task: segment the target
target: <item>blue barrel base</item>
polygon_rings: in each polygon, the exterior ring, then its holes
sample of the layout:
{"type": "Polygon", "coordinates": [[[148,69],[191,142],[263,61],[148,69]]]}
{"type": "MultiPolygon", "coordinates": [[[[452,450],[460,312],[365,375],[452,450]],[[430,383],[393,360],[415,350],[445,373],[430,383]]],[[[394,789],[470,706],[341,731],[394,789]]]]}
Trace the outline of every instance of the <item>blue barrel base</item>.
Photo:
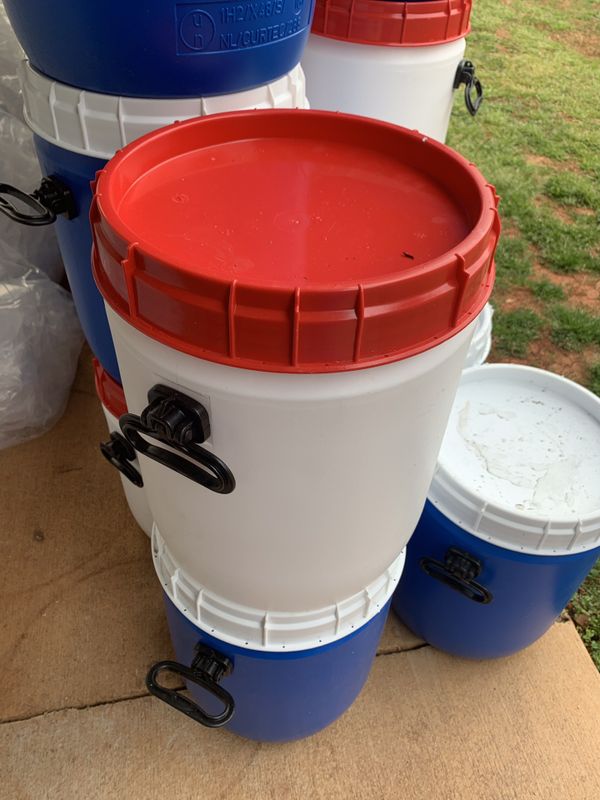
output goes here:
{"type": "MultiPolygon", "coordinates": [[[[539,636],[518,647],[511,647],[501,652],[493,648],[469,648],[469,652],[465,652],[464,646],[456,646],[440,639],[438,644],[436,636],[428,631],[429,638],[422,632],[412,627],[403,611],[403,606],[401,598],[392,602],[392,611],[402,624],[415,636],[423,640],[436,649],[449,655],[467,661],[492,661],[512,656],[529,648],[545,635],[553,623],[548,626],[539,636]],[[432,636],[436,641],[431,641],[432,636]]],[[[558,621],[558,615],[554,621],[558,621]]]]}
{"type": "MultiPolygon", "coordinates": [[[[351,635],[325,646],[294,652],[264,652],[243,648],[223,642],[199,629],[183,615],[165,594],[166,614],[177,660],[187,666],[191,664],[198,644],[202,643],[233,661],[233,672],[219,684],[232,695],[236,703],[235,712],[226,729],[251,740],[265,742],[285,742],[307,737],[330,725],[350,707],[362,689],[370,671],[389,610],[390,602],[366,624],[351,635]]],[[[221,710],[220,703],[192,684],[189,689],[193,698],[212,714],[221,710]]]]}
{"type": "Polygon", "coordinates": [[[412,632],[436,648],[452,655],[468,659],[491,659],[509,656],[528,647],[544,635],[561,613],[600,556],[600,548],[567,556],[536,556],[505,549],[475,537],[455,524],[428,501],[422,516],[407,549],[406,565],[392,602],[394,612],[412,632]],[[422,566],[422,559],[434,559],[442,564],[450,547],[454,547],[478,559],[482,570],[475,580],[493,596],[489,603],[477,602],[425,572],[422,566]]]}

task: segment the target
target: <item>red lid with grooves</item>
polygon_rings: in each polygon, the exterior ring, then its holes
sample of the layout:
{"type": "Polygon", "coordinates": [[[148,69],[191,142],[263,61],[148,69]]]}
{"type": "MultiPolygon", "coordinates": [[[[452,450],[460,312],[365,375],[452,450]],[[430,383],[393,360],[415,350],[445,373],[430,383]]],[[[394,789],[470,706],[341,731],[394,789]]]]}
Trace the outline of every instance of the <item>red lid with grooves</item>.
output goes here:
{"type": "Polygon", "coordinates": [[[311,33],[355,43],[385,46],[417,46],[443,44],[466,36],[470,31],[472,0],[427,0],[423,2],[389,2],[385,0],[316,0],[315,11],[311,33]]]}
{"type": "Polygon", "coordinates": [[[215,115],[176,124],[143,137],[121,151],[98,175],[91,215],[94,239],[94,273],[101,292],[113,309],[139,331],[167,345],[197,357],[237,367],[274,372],[311,373],[353,370],[393,362],[433,347],[460,331],[482,310],[490,294],[494,275],[493,257],[499,233],[496,193],[474,166],[448,148],[415,132],[370,119],[321,111],[273,110],[215,115]]]}
{"type": "Polygon", "coordinates": [[[94,375],[97,394],[102,404],[112,415],[118,419],[127,412],[126,400],[122,386],[106,372],[97,359],[93,358],[94,375]]]}

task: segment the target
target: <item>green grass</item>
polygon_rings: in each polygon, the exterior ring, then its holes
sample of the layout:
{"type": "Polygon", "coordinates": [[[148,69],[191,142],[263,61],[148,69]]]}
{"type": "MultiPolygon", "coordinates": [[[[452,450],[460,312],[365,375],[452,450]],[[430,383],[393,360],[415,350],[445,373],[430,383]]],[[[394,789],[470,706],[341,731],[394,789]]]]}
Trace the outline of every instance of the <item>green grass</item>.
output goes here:
{"type": "Polygon", "coordinates": [[[600,361],[590,367],[589,372],[588,384],[588,388],[593,392],[598,395],[600,395],[600,361]]]}
{"type": "Polygon", "coordinates": [[[586,346],[593,344],[600,345],[600,317],[591,314],[583,309],[570,307],[565,305],[557,305],[550,310],[551,322],[551,338],[556,345],[567,351],[577,351],[586,346]]]}
{"type": "Polygon", "coordinates": [[[544,302],[560,301],[565,299],[566,297],[564,290],[558,285],[546,279],[529,283],[530,287],[535,297],[544,302]]]}
{"type": "MultiPolygon", "coordinates": [[[[572,0],[568,3],[542,3],[537,0],[476,0],[466,56],[474,62],[485,89],[485,100],[478,116],[470,119],[458,92],[447,142],[479,167],[501,196],[500,209],[504,230],[497,254],[497,281],[493,299],[495,307],[493,360],[517,359],[579,379],[600,396],[600,206],[600,8],[597,0],[572,0]],[[537,340],[545,345],[531,349],[537,340]]],[[[571,612],[589,650],[600,670],[600,565],[571,603],[571,612]]]]}
{"type": "Polygon", "coordinates": [[[533,0],[507,4],[481,0],[474,4],[472,35],[469,40],[468,55],[475,63],[487,95],[479,117],[469,120],[461,103],[456,102],[449,143],[478,164],[489,179],[494,182],[502,199],[502,218],[537,250],[541,263],[557,272],[574,272],[584,269],[600,270],[600,229],[596,215],[557,215],[554,206],[558,203],[569,208],[598,209],[600,166],[600,60],[578,49],[575,36],[581,34],[584,42],[591,31],[599,31],[597,0],[573,0],[567,9],[561,4],[537,3],[533,0]]]}
{"type": "Polygon", "coordinates": [[[497,280],[498,286],[524,285],[531,274],[532,266],[532,257],[526,242],[522,237],[505,234],[500,240],[496,254],[497,280]]]}
{"type": "Polygon", "coordinates": [[[581,636],[597,666],[600,670],[600,627],[596,623],[600,616],[600,562],[597,562],[581,591],[574,597],[570,605],[569,610],[580,631],[581,636]]]}
{"type": "Polygon", "coordinates": [[[494,328],[495,346],[497,353],[512,358],[526,358],[529,344],[534,340],[539,337],[542,326],[542,319],[534,312],[529,309],[522,308],[506,312],[497,310],[494,319],[494,328]]]}
{"type": "Polygon", "coordinates": [[[598,209],[599,195],[595,186],[586,177],[578,173],[564,172],[556,174],[549,178],[544,187],[544,195],[567,206],[577,206],[592,209],[598,209]]]}

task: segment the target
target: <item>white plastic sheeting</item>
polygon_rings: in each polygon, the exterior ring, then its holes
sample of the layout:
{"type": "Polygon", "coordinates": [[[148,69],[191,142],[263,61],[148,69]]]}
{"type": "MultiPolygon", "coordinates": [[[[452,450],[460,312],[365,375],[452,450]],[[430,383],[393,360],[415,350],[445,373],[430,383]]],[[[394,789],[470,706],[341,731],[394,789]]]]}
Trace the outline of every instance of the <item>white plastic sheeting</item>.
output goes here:
{"type": "MultiPolygon", "coordinates": [[[[33,145],[33,135],[24,122],[22,96],[19,86],[18,69],[24,55],[13,33],[4,11],[4,6],[0,3],[0,182],[14,185],[28,192],[38,187],[42,176],[33,145]]],[[[0,239],[3,243],[3,252],[9,251],[12,258],[17,262],[24,261],[44,271],[54,280],[60,280],[63,274],[62,263],[53,226],[32,228],[20,225],[0,215],[0,239]]]]}
{"type": "Polygon", "coordinates": [[[8,259],[0,249],[0,448],[8,447],[42,434],[54,425],[63,414],[74,377],[83,338],[70,294],[39,270],[8,259]]]}
{"type": "MultiPolygon", "coordinates": [[[[25,227],[0,214],[0,449],[28,440],[43,433],[55,424],[64,411],[74,376],[83,338],[70,294],[56,283],[63,275],[62,263],[52,226],[39,228],[25,227]]],[[[0,181],[31,192],[40,183],[41,175],[33,145],[31,133],[23,121],[22,102],[17,73],[23,54],[12,32],[0,2],[0,181]]]]}

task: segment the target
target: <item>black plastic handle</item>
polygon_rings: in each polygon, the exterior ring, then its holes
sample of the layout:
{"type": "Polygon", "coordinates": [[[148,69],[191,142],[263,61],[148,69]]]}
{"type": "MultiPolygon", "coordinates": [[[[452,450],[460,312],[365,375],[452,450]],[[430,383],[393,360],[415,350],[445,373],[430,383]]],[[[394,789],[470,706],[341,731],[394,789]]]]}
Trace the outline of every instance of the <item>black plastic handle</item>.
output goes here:
{"type": "Polygon", "coordinates": [[[42,226],[51,224],[56,221],[56,215],[34,196],[34,194],[28,194],[21,190],[8,184],[0,183],[0,212],[12,220],[21,224],[32,226],[42,226]],[[34,213],[29,214],[19,210],[7,197],[12,197],[16,198],[24,205],[31,209],[34,213]]]}
{"type": "Polygon", "coordinates": [[[9,184],[0,183],[0,212],[12,220],[21,224],[29,226],[42,226],[54,223],[59,215],[64,215],[69,219],[73,219],[77,215],[75,201],[71,190],[57,178],[52,176],[43,178],[39,188],[33,192],[29,194],[9,184]],[[34,212],[29,214],[21,210],[7,198],[14,198],[34,212]]]}
{"type": "Polygon", "coordinates": [[[143,487],[143,480],[141,475],[132,463],[136,458],[136,452],[126,438],[117,432],[113,432],[110,436],[110,441],[100,444],[100,450],[105,459],[117,469],[137,487],[143,487]]]}
{"type": "Polygon", "coordinates": [[[458,89],[461,84],[465,83],[465,104],[472,117],[476,115],[482,103],[484,94],[481,82],[475,73],[475,66],[470,60],[462,60],[459,64],[455,76],[454,85],[453,89],[458,89]]]}
{"type": "Polygon", "coordinates": [[[231,673],[233,667],[230,660],[208,647],[198,646],[198,653],[189,667],[174,661],[164,661],[153,664],[146,677],[146,686],[152,694],[172,707],[206,727],[213,728],[221,727],[230,721],[235,711],[235,703],[232,695],[219,685],[219,681],[231,673]],[[217,698],[224,705],[220,714],[210,714],[193,700],[181,694],[180,690],[166,688],[158,682],[159,674],[169,672],[180,676],[188,682],[192,682],[217,698]]]}
{"type": "Polygon", "coordinates": [[[212,491],[221,494],[230,494],[235,488],[235,479],[229,467],[216,455],[199,445],[210,436],[210,424],[207,411],[202,404],[167,386],[156,385],[148,393],[149,404],[141,415],[125,414],[119,420],[121,430],[128,441],[137,452],[144,455],[212,491]],[[150,442],[145,437],[149,437],[182,453],[185,457],[150,442]]]}
{"type": "Polygon", "coordinates": [[[443,562],[427,557],[421,559],[420,566],[427,575],[445,584],[453,590],[461,593],[470,600],[482,604],[489,604],[493,599],[493,594],[474,579],[481,573],[482,568],[481,563],[473,556],[456,548],[449,548],[443,562]]]}

